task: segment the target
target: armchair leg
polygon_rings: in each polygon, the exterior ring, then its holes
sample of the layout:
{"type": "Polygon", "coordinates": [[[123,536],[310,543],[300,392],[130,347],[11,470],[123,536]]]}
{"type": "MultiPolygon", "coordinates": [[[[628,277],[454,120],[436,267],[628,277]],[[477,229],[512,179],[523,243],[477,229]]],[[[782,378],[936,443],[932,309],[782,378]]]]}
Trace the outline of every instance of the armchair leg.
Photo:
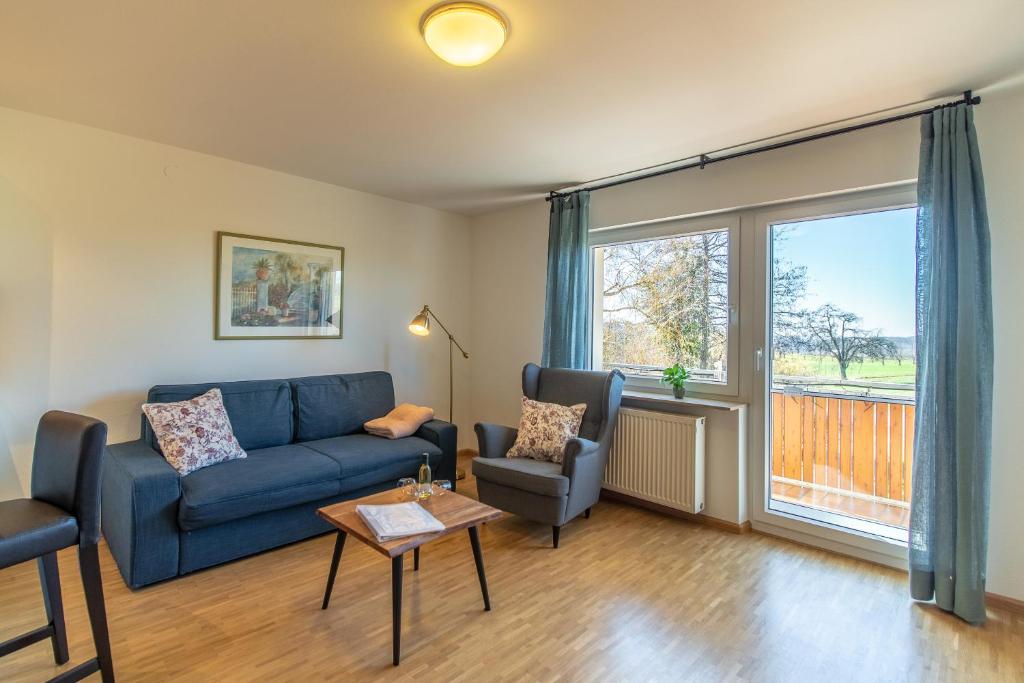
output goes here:
{"type": "Polygon", "coordinates": [[[113,683],[115,679],[113,668],[99,559],[97,545],[79,546],[79,561],[90,622],[96,650],[98,667],[103,683],[113,683]]]}
{"type": "Polygon", "coordinates": [[[588,519],[590,518],[592,508],[587,508],[585,511],[585,518],[588,519]]]}
{"type": "Polygon", "coordinates": [[[552,532],[553,548],[557,549],[559,545],[559,541],[560,527],[558,526],[552,526],[552,532]]]}
{"type": "Polygon", "coordinates": [[[60,664],[68,663],[69,655],[57,561],[57,556],[55,552],[38,557],[38,564],[45,611],[49,625],[52,630],[51,640],[55,663],[60,664]]]}

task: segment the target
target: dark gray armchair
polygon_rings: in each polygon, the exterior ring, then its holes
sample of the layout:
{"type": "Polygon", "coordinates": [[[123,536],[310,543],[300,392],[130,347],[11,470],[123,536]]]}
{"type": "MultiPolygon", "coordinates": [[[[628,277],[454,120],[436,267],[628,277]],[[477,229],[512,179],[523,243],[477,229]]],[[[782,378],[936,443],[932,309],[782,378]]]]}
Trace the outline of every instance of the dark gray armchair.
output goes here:
{"type": "Polygon", "coordinates": [[[587,404],[578,437],[569,441],[561,464],[524,458],[505,458],[515,440],[518,429],[498,425],[477,423],[475,427],[479,442],[480,456],[474,459],[472,467],[481,501],[498,508],[553,527],[553,547],[558,548],[560,527],[583,512],[589,519],[591,507],[598,501],[621,399],[625,377],[618,371],[606,372],[542,368],[532,363],[524,366],[522,376],[523,394],[529,399],[562,405],[587,404]]]}

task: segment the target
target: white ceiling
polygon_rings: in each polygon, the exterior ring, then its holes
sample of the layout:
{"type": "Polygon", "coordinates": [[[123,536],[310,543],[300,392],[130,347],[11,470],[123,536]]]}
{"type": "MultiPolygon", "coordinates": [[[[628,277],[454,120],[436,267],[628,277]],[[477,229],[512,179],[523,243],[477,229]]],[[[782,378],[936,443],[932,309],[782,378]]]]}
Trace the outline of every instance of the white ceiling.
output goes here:
{"type": "Polygon", "coordinates": [[[491,62],[473,69],[454,68],[438,60],[420,39],[417,21],[433,0],[89,0],[5,0],[0,6],[0,105],[61,118],[400,199],[465,213],[495,209],[550,189],[805,126],[990,84],[1024,71],[1024,3],[1020,0],[748,0],[493,0],[512,23],[509,43],[491,62]]]}

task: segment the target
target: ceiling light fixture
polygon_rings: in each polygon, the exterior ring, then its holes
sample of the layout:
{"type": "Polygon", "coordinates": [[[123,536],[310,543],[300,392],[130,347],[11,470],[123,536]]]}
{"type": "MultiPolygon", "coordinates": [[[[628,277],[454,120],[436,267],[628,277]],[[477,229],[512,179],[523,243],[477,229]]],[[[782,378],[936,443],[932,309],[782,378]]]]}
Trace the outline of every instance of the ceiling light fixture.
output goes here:
{"type": "Polygon", "coordinates": [[[482,4],[471,2],[447,2],[428,10],[421,23],[421,31],[425,41],[432,51],[443,60],[453,65],[467,67],[479,65],[493,57],[503,46],[508,34],[508,26],[504,17],[497,11],[482,4]]]}

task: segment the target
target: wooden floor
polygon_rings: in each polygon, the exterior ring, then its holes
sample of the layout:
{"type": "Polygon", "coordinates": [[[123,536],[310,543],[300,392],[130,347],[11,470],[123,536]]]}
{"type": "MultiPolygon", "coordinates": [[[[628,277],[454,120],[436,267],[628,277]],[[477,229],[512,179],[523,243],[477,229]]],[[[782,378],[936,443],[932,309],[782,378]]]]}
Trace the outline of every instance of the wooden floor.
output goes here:
{"type": "MultiPolygon", "coordinates": [[[[126,588],[104,546],[102,556],[115,666],[119,681],[618,681],[743,680],[766,681],[1024,681],[1024,616],[993,610],[984,628],[974,628],[933,608],[911,603],[902,573],[756,534],[736,535],[618,503],[601,502],[589,520],[577,520],[563,529],[560,549],[550,549],[550,529],[512,517],[488,524],[481,533],[494,611],[483,613],[468,536],[460,533],[424,547],[421,570],[414,574],[407,562],[402,665],[391,667],[390,564],[358,541],[346,545],[330,610],[319,610],[334,538],[324,536],[133,592],[126,588]]],[[[43,613],[34,562],[0,571],[0,641],[43,623],[43,613]]],[[[66,551],[60,557],[73,665],[93,654],[74,554],[66,551]]],[[[57,673],[47,641],[0,660],[0,681],[40,681],[57,673]]]]}

